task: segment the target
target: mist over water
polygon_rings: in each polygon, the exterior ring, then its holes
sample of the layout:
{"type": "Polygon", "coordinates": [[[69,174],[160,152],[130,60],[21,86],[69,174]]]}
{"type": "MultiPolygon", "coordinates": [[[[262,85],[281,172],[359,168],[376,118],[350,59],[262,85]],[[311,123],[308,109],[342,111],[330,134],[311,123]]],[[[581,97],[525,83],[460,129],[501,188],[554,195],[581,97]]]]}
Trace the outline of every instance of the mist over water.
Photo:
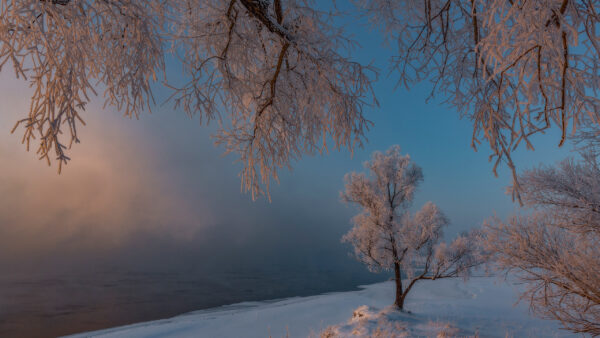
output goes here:
{"type": "Polygon", "coordinates": [[[200,309],[244,301],[270,299],[352,289],[361,284],[382,280],[384,276],[371,274],[349,255],[350,249],[340,243],[340,237],[348,228],[352,210],[339,203],[336,190],[343,184],[339,175],[332,186],[306,189],[306,178],[296,181],[291,179],[274,189],[272,203],[264,198],[254,202],[239,190],[238,167],[211,145],[206,134],[197,135],[198,127],[181,118],[170,125],[164,122],[171,118],[165,115],[147,125],[110,116],[91,116],[81,135],[83,142],[72,149],[73,160],[60,175],[24,150],[17,137],[9,137],[9,123],[1,123],[0,147],[0,243],[0,337],[49,337],[168,317],[200,309]]]}
{"type": "MultiPolygon", "coordinates": [[[[81,139],[89,141],[74,149],[73,159],[60,176],[23,150],[17,141],[8,137],[0,143],[0,153],[4,160],[0,167],[0,337],[50,337],[169,317],[196,310],[244,301],[271,299],[353,289],[358,285],[386,279],[384,275],[371,274],[350,256],[350,248],[340,243],[340,237],[348,229],[352,210],[338,202],[337,190],[343,183],[340,175],[333,183],[335,188],[323,186],[306,189],[306,177],[298,182],[291,179],[274,190],[272,203],[264,198],[254,202],[239,190],[236,166],[220,155],[220,150],[198,143],[200,148],[189,148],[184,145],[207,135],[171,137],[167,146],[138,131],[147,127],[140,122],[106,117],[93,119],[81,139]],[[104,138],[99,131],[110,128],[110,137],[104,138]]],[[[154,135],[166,139],[180,128],[197,130],[179,119],[178,123],[162,129],[151,123],[154,135]]]]}

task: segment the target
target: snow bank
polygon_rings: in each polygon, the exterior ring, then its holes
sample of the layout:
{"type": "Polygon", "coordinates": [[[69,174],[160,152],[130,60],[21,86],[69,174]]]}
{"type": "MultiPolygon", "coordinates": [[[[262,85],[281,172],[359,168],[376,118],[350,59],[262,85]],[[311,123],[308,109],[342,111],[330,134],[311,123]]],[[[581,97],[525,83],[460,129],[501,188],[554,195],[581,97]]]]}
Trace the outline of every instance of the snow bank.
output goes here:
{"type": "Polygon", "coordinates": [[[393,329],[397,336],[411,336],[418,335],[429,336],[478,335],[482,337],[569,337],[568,331],[559,330],[558,322],[536,319],[529,314],[526,304],[515,305],[517,286],[492,277],[475,277],[465,283],[459,279],[424,281],[417,284],[407,299],[406,308],[411,313],[399,313],[389,306],[393,301],[394,284],[390,281],[361,287],[359,291],[341,292],[308,297],[300,297],[268,302],[248,302],[190,313],[172,318],[76,335],[71,337],[284,337],[288,335],[292,337],[318,336],[327,333],[339,336],[364,335],[374,335],[378,331],[387,336],[385,329],[393,329]]]}
{"type": "Polygon", "coordinates": [[[422,316],[413,315],[409,313],[397,311],[392,305],[381,311],[365,305],[358,308],[354,311],[352,317],[348,323],[329,327],[320,333],[322,338],[347,337],[379,337],[383,338],[398,337],[432,337],[477,336],[473,333],[459,329],[449,322],[425,320],[422,316]]]}

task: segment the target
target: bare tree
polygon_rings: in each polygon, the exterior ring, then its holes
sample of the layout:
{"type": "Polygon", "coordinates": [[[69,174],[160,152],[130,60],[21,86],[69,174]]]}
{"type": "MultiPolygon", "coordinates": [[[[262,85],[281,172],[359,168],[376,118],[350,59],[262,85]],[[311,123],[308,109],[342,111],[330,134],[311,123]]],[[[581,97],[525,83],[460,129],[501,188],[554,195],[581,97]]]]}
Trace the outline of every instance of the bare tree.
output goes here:
{"type": "Polygon", "coordinates": [[[532,309],[542,316],[561,321],[564,327],[574,332],[600,335],[600,170],[597,154],[584,153],[582,161],[565,160],[556,167],[543,167],[526,171],[520,178],[523,190],[523,199],[526,205],[535,208],[534,214],[524,216],[514,216],[505,223],[495,218],[486,225],[487,240],[485,246],[500,268],[515,272],[527,286],[522,298],[529,300],[532,309]]]}
{"type": "Polygon", "coordinates": [[[477,232],[461,235],[448,245],[441,242],[443,235],[442,228],[448,225],[448,220],[435,204],[428,202],[412,216],[408,210],[411,204],[415,190],[423,178],[421,169],[413,163],[408,155],[401,155],[399,146],[393,146],[385,154],[375,151],[371,161],[365,163],[365,167],[369,170],[370,177],[364,174],[352,173],[345,175],[346,189],[340,194],[344,201],[358,205],[362,212],[353,218],[354,227],[342,238],[353,245],[356,257],[372,271],[389,270],[393,268],[396,287],[394,304],[402,311],[407,295],[417,281],[463,276],[467,277],[471,268],[481,263],[477,248],[477,232]],[[408,283],[404,289],[402,278],[408,278],[408,283]]]}
{"type": "Polygon", "coordinates": [[[128,116],[136,116],[152,102],[150,83],[163,73],[165,53],[177,54],[182,62],[188,83],[175,87],[174,102],[190,115],[199,114],[208,121],[217,118],[221,127],[216,136],[217,142],[225,145],[228,151],[238,153],[243,164],[242,185],[254,195],[268,188],[270,177],[277,179],[277,171],[305,153],[321,152],[328,148],[326,140],[332,140],[334,148],[346,147],[350,149],[362,144],[369,122],[363,117],[363,105],[372,103],[371,82],[375,74],[372,68],[358,64],[342,54],[355,46],[330,20],[335,13],[317,11],[310,0],[269,1],[261,0],[154,0],[144,1],[124,0],[104,1],[82,0],[9,0],[0,2],[0,67],[11,62],[17,75],[29,81],[34,90],[29,116],[15,125],[24,127],[23,142],[28,145],[39,137],[38,155],[49,162],[56,155],[60,167],[69,160],[65,150],[78,141],[77,128],[83,121],[81,114],[98,86],[103,87],[107,105],[114,105],[128,116]],[[70,136],[63,140],[63,131],[70,136]]]}
{"type": "Polygon", "coordinates": [[[598,1],[584,0],[545,0],[523,1],[488,0],[434,0],[412,1],[356,0],[370,14],[377,25],[382,26],[388,38],[397,43],[398,48],[394,63],[400,77],[400,83],[409,87],[415,82],[429,79],[433,85],[431,96],[442,93],[448,103],[473,122],[472,146],[476,148],[484,138],[492,149],[490,160],[495,158],[494,175],[498,165],[504,160],[513,173],[513,198],[519,198],[520,187],[515,166],[511,158],[511,152],[524,142],[528,149],[534,149],[530,137],[551,127],[553,123],[561,129],[562,135],[558,145],[563,145],[569,132],[600,123],[600,102],[598,98],[600,57],[600,41],[596,24],[599,22],[598,1]]]}

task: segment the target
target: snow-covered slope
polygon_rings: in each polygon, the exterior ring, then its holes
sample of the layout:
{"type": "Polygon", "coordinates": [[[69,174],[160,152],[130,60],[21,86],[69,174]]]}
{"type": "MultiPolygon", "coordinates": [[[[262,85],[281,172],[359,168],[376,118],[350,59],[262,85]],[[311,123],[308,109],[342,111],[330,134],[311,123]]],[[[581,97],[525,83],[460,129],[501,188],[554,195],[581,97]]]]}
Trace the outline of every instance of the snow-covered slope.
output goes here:
{"type": "Polygon", "coordinates": [[[75,337],[282,337],[288,335],[292,337],[317,336],[330,326],[337,325],[329,331],[346,335],[363,332],[355,330],[357,320],[351,320],[354,310],[366,304],[368,308],[361,308],[373,317],[382,309],[387,319],[398,321],[397,327],[404,328],[407,335],[435,335],[441,327],[447,334],[472,335],[476,333],[481,337],[557,337],[570,336],[567,331],[560,330],[557,322],[538,319],[530,315],[526,304],[521,303],[515,306],[517,286],[492,277],[475,277],[465,283],[458,279],[427,281],[417,284],[407,299],[406,309],[412,313],[396,314],[385,309],[393,302],[393,282],[387,282],[365,286],[358,291],[333,293],[308,297],[302,297],[266,302],[249,302],[195,312],[168,319],[143,323],[77,335],[75,337]]]}

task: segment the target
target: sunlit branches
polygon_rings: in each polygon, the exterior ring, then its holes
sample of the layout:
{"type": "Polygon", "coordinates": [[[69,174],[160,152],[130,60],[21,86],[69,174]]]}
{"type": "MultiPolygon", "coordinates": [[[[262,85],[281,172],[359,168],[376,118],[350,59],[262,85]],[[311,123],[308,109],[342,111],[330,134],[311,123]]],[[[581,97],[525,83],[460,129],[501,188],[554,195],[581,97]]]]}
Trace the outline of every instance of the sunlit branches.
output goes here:
{"type": "Polygon", "coordinates": [[[371,0],[360,2],[366,10],[374,15],[377,23],[383,23],[387,35],[397,43],[398,54],[394,62],[402,84],[410,87],[414,82],[429,79],[433,82],[432,96],[442,92],[447,102],[473,121],[473,148],[485,139],[493,151],[490,160],[495,160],[494,173],[501,162],[505,162],[513,174],[513,198],[520,198],[520,187],[511,155],[522,143],[529,149],[535,148],[530,136],[543,132],[554,124],[560,129],[562,136],[556,143],[562,146],[569,134],[599,122],[600,103],[596,94],[599,79],[597,70],[600,65],[599,43],[596,26],[599,18],[596,11],[597,2],[565,0],[545,1],[467,0],[460,1],[428,0],[420,2],[402,1],[395,2],[371,0]]]}

